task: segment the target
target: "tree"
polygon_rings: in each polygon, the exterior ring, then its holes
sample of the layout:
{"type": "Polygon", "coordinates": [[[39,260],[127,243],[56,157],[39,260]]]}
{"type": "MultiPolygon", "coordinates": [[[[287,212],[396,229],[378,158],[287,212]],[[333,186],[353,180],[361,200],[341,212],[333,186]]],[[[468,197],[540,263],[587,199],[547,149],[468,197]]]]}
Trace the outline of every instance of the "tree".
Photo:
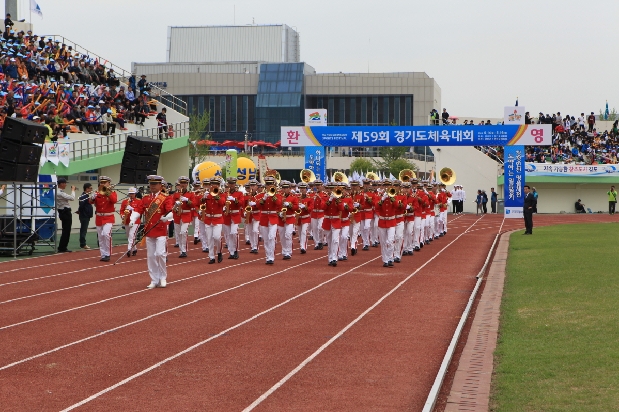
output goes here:
{"type": "Polygon", "coordinates": [[[366,158],[356,158],[350,165],[350,171],[351,173],[356,171],[356,172],[360,174],[365,173],[369,171],[373,171],[375,167],[374,163],[370,160],[366,158]]]}
{"type": "Polygon", "coordinates": [[[210,121],[210,112],[205,111],[201,115],[194,109],[193,113],[189,115],[189,154],[191,162],[191,170],[193,170],[197,164],[201,163],[205,160],[209,153],[210,146],[201,144],[199,144],[199,140],[210,140],[210,135],[208,132],[208,125],[210,121]]]}
{"type": "Polygon", "coordinates": [[[390,174],[397,178],[400,171],[404,169],[418,170],[418,167],[412,162],[405,158],[405,155],[408,150],[408,147],[384,147],[380,149],[379,154],[382,160],[371,159],[377,172],[379,171],[388,176],[390,174]]]}

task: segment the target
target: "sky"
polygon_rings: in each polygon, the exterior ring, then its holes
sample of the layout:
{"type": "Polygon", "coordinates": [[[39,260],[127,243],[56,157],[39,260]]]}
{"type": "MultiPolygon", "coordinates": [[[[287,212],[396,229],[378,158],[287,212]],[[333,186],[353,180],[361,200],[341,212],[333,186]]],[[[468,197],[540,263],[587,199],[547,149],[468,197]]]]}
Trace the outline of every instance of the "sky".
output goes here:
{"type": "MultiPolygon", "coordinates": [[[[619,2],[614,0],[562,1],[444,0],[437,2],[410,0],[329,0],[315,0],[308,2],[291,0],[37,0],[44,18],[33,15],[34,33],[59,34],[128,70],[133,62],[165,62],[167,26],[270,24],[288,24],[300,33],[301,60],[313,66],[319,73],[342,72],[424,72],[435,79],[442,91],[442,105],[452,115],[466,117],[503,117],[503,107],[513,105],[518,97],[519,103],[532,113],[560,113],[578,116],[581,112],[598,114],[608,100],[610,109],[619,106],[618,54],[612,45],[617,44],[619,29],[616,18],[619,14],[619,2]]],[[[28,19],[28,0],[17,0],[21,2],[22,18],[28,19]]]]}

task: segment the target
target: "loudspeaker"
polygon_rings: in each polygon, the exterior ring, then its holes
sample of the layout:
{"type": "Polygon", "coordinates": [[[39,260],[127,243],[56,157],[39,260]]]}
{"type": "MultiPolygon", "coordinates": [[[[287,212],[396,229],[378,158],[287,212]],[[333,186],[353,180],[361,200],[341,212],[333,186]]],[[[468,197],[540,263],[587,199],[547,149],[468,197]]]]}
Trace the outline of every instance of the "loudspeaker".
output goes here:
{"type": "Polygon", "coordinates": [[[0,160],[12,163],[35,165],[39,165],[40,159],[42,152],[42,147],[32,144],[23,144],[2,138],[0,141],[0,160]]]}
{"type": "Polygon", "coordinates": [[[4,161],[0,161],[0,182],[24,182],[33,183],[37,182],[39,168],[39,164],[32,165],[22,164],[17,164],[4,161]]]}
{"type": "Polygon", "coordinates": [[[159,156],[161,153],[163,142],[146,137],[128,136],[126,141],[125,152],[126,152],[138,155],[152,155],[159,156]]]}
{"type": "MultiPolygon", "coordinates": [[[[132,153],[124,152],[123,159],[121,164],[121,168],[133,169],[144,170],[157,170],[159,161],[159,156],[143,156],[132,153]]],[[[1,145],[0,148],[1,151],[1,145]]]]}
{"type": "Polygon", "coordinates": [[[119,183],[134,184],[143,184],[147,183],[147,175],[156,175],[158,170],[139,170],[133,169],[121,168],[119,183]]]}
{"type": "Polygon", "coordinates": [[[38,123],[22,119],[7,117],[5,120],[4,126],[2,132],[2,140],[7,139],[22,143],[30,143],[43,144],[46,136],[48,135],[48,128],[38,123]]]}

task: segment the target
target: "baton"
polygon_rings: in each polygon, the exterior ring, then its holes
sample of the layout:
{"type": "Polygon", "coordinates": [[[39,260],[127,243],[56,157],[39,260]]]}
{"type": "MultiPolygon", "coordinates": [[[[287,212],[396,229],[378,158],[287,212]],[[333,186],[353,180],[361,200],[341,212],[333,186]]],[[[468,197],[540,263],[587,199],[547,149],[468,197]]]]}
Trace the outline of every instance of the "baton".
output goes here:
{"type": "MultiPolygon", "coordinates": [[[[161,221],[162,220],[158,220],[151,228],[142,235],[142,238],[145,238],[148,233],[158,225],[161,221]]],[[[126,254],[127,253],[123,253],[116,261],[113,265],[116,265],[126,254]]],[[[133,243],[130,249],[128,250],[133,250],[133,249],[136,245],[138,243],[137,239],[137,235],[136,238],[133,243]]]]}

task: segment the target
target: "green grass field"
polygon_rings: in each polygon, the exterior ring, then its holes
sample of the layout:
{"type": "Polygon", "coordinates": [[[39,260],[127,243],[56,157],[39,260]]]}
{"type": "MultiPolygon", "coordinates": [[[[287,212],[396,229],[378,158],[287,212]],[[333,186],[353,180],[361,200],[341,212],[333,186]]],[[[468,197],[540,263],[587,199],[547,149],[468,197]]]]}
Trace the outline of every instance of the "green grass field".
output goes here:
{"type": "Polygon", "coordinates": [[[604,411],[619,410],[619,269],[616,256],[618,247],[619,224],[583,224],[536,228],[533,236],[523,236],[518,232],[511,236],[505,287],[502,306],[498,345],[495,354],[495,373],[493,377],[490,406],[492,411],[604,411]]]}

